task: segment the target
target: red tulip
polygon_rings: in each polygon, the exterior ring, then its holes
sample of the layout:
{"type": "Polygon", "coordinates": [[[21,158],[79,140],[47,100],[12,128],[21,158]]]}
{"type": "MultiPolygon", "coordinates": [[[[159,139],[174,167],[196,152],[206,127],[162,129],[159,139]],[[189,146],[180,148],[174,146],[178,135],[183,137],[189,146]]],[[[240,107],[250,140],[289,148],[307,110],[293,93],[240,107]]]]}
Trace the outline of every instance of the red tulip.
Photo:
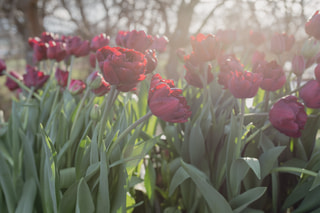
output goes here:
{"type": "Polygon", "coordinates": [[[191,37],[191,43],[195,56],[199,62],[199,63],[203,62],[210,61],[216,58],[219,52],[219,48],[220,48],[215,36],[210,34],[206,35],[199,33],[196,37],[192,36],[191,37]]]}
{"type": "Polygon", "coordinates": [[[97,51],[96,56],[97,59],[104,78],[108,82],[112,85],[116,85],[118,90],[125,92],[135,89],[136,85],[141,81],[145,79],[145,71],[147,60],[142,53],[135,51],[131,49],[126,49],[119,47],[113,47],[105,46],[97,51]]]}
{"type": "Polygon", "coordinates": [[[281,33],[276,33],[272,36],[271,41],[271,51],[276,54],[280,54],[286,51],[289,51],[292,47],[295,41],[295,39],[293,35],[290,35],[290,36],[285,33],[279,34],[281,33]]]}
{"type": "Polygon", "coordinates": [[[57,41],[49,41],[49,44],[47,50],[47,58],[49,59],[53,59],[57,61],[58,62],[62,61],[67,56],[66,47],[65,43],[57,41]]]}
{"type": "Polygon", "coordinates": [[[301,135],[301,131],[304,127],[307,120],[307,115],[305,111],[304,110],[304,105],[297,101],[298,99],[294,96],[288,96],[286,97],[281,99],[274,104],[269,112],[269,119],[272,125],[282,133],[290,137],[300,137],[301,135]]]}
{"type": "Polygon", "coordinates": [[[314,108],[315,109],[320,108],[320,82],[316,80],[310,80],[300,89],[299,94],[300,98],[304,101],[305,105],[310,108],[314,108]]]}
{"type": "Polygon", "coordinates": [[[305,24],[305,30],[308,35],[312,36],[318,40],[320,40],[320,16],[319,11],[316,11],[313,15],[313,16],[309,18],[307,22],[305,24]]]}
{"type": "Polygon", "coordinates": [[[127,32],[123,31],[119,31],[116,40],[116,44],[123,47],[130,49],[133,49],[140,52],[144,53],[146,51],[145,50],[149,49],[152,44],[153,40],[153,38],[151,35],[147,35],[144,31],[140,31],[132,30],[134,31],[129,31],[127,32]]]}
{"type": "Polygon", "coordinates": [[[231,54],[227,55],[224,55],[220,57],[219,56],[218,62],[220,70],[219,74],[218,75],[218,83],[223,86],[224,86],[224,89],[227,89],[230,76],[231,76],[231,72],[236,71],[243,71],[243,66],[239,60],[237,59],[235,55],[231,54]]]}
{"type": "Polygon", "coordinates": [[[257,73],[253,73],[245,71],[244,72],[234,71],[233,71],[229,80],[228,87],[230,91],[236,99],[237,98],[251,98],[255,96],[256,95],[260,85],[261,79],[261,75],[257,73]]]}
{"type": "MultiPolygon", "coordinates": [[[[19,88],[20,86],[13,80],[9,77],[7,77],[6,82],[5,84],[10,91],[13,91],[19,88]]],[[[14,71],[10,71],[9,74],[13,77],[20,81],[23,79],[22,76],[18,73],[14,71]]]]}
{"type": "Polygon", "coordinates": [[[86,87],[86,85],[83,81],[79,80],[72,79],[70,82],[69,88],[68,89],[72,95],[76,95],[82,93],[86,87]]]}
{"type": "Polygon", "coordinates": [[[36,89],[38,89],[42,87],[46,82],[49,78],[51,76],[47,75],[46,76],[43,72],[36,70],[38,69],[29,65],[27,65],[26,72],[27,73],[23,75],[23,80],[25,85],[30,88],[33,87],[36,89]]]}
{"type": "Polygon", "coordinates": [[[145,74],[148,74],[154,71],[156,67],[158,62],[157,58],[156,53],[154,50],[150,49],[149,49],[145,51],[145,56],[147,60],[146,70],[145,74]]]}
{"type": "Polygon", "coordinates": [[[66,48],[67,52],[69,55],[73,55],[77,57],[79,57],[84,56],[89,54],[90,49],[90,45],[88,40],[83,40],[78,36],[74,36],[68,39],[67,38],[66,44],[66,48]]]}
{"type": "Polygon", "coordinates": [[[191,114],[190,108],[187,104],[185,97],[181,96],[182,90],[180,89],[174,88],[174,83],[170,80],[164,80],[159,74],[155,74],[152,78],[149,91],[148,102],[149,107],[152,113],[156,116],[163,120],[168,122],[179,123],[187,122],[191,114]]]}
{"type": "Polygon", "coordinates": [[[32,47],[33,51],[33,61],[36,63],[42,60],[48,59],[47,58],[47,52],[48,44],[44,42],[39,38],[37,37],[33,37],[35,38],[29,38],[29,45],[32,47]]]}
{"type": "Polygon", "coordinates": [[[276,61],[271,61],[271,62],[263,64],[256,69],[256,72],[261,73],[263,77],[260,87],[265,90],[268,91],[275,91],[281,88],[282,88],[286,81],[286,77],[284,72],[281,66],[276,63],[276,61]]]}
{"type": "Polygon", "coordinates": [[[159,53],[165,52],[166,48],[167,45],[169,41],[167,37],[165,36],[163,36],[159,37],[158,35],[152,38],[154,39],[152,44],[150,48],[150,49],[154,49],[159,52],[161,52],[159,53]]]}
{"type": "Polygon", "coordinates": [[[92,51],[89,55],[89,61],[92,68],[95,68],[96,66],[96,53],[92,53],[92,51]]]}
{"type": "Polygon", "coordinates": [[[263,33],[255,31],[250,30],[249,35],[250,39],[250,43],[251,41],[255,46],[259,46],[260,45],[265,41],[265,37],[263,33]]]}
{"type": "Polygon", "coordinates": [[[108,35],[107,37],[105,33],[102,33],[98,35],[93,38],[92,38],[90,46],[90,50],[95,52],[96,51],[100,48],[104,46],[107,46],[109,44],[110,38],[108,35]]]}
{"type": "Polygon", "coordinates": [[[295,75],[300,76],[302,75],[305,69],[305,61],[303,56],[301,55],[294,55],[293,59],[292,60],[292,71],[295,75]]]}
{"type": "Polygon", "coordinates": [[[4,75],[4,71],[6,70],[6,65],[4,60],[0,59],[0,76],[4,75]]]}
{"type": "Polygon", "coordinates": [[[235,42],[237,38],[237,35],[235,30],[227,29],[225,30],[218,30],[216,34],[217,39],[218,41],[223,43],[226,47],[227,46],[235,42]]]}
{"type": "Polygon", "coordinates": [[[317,65],[314,70],[314,73],[316,78],[320,83],[320,64],[317,64],[317,65]]]}
{"type": "Polygon", "coordinates": [[[100,87],[102,83],[103,79],[104,80],[102,76],[98,71],[96,71],[92,72],[88,77],[87,76],[86,83],[90,89],[96,89],[100,87]]]}
{"type": "Polygon", "coordinates": [[[110,84],[108,83],[104,80],[102,80],[100,87],[91,90],[95,95],[99,97],[104,95],[109,92],[110,88],[110,84]]]}
{"type": "Polygon", "coordinates": [[[55,74],[55,78],[57,81],[58,85],[60,85],[62,87],[66,87],[67,85],[67,84],[69,73],[68,71],[65,71],[59,68],[57,68],[55,74]]]}

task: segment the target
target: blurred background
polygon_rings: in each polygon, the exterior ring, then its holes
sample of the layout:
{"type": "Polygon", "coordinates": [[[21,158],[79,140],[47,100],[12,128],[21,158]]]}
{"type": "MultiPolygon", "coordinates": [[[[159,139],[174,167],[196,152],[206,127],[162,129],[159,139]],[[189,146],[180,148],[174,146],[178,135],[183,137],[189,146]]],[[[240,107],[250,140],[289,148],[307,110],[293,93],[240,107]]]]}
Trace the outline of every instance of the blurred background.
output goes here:
{"type": "MultiPolygon", "coordinates": [[[[177,69],[184,69],[179,64],[176,52],[178,48],[185,48],[190,46],[190,36],[199,33],[210,33],[214,34],[220,29],[230,29],[235,30],[238,42],[245,46],[243,42],[247,42],[249,30],[263,32],[268,40],[274,32],[284,32],[295,35],[296,43],[308,37],[304,30],[305,21],[318,9],[320,0],[200,0],[69,0],[0,0],[0,57],[6,61],[8,70],[24,71],[26,62],[32,64],[32,50],[27,42],[29,37],[39,36],[44,30],[62,35],[78,35],[89,40],[94,36],[104,32],[111,37],[110,47],[115,45],[115,38],[118,30],[143,30],[152,35],[165,35],[170,40],[165,54],[161,56],[163,68],[169,75],[177,69]]],[[[5,78],[0,78],[0,109],[9,108],[6,100],[10,99],[9,92],[4,85],[5,78]]]]}

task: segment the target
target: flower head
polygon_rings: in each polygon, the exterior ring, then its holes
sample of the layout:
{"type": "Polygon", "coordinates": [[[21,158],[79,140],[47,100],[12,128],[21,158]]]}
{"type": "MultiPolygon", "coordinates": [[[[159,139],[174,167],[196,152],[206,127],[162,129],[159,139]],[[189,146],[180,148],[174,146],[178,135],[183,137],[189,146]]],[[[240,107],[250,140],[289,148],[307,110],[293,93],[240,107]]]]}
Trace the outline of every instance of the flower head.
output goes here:
{"type": "Polygon", "coordinates": [[[104,78],[108,82],[112,85],[116,85],[118,90],[125,92],[129,91],[135,88],[137,84],[141,81],[145,79],[145,71],[147,60],[143,54],[139,52],[135,51],[131,49],[126,49],[119,47],[113,47],[105,46],[97,51],[96,56],[97,59],[104,78]]]}
{"type": "Polygon", "coordinates": [[[259,46],[260,45],[265,41],[265,37],[263,33],[256,31],[254,31],[250,30],[249,34],[250,40],[255,46],[259,46]]]}
{"type": "Polygon", "coordinates": [[[69,73],[68,71],[65,71],[59,68],[57,68],[55,74],[55,78],[57,81],[58,85],[60,85],[62,87],[66,87],[67,85],[67,84],[69,73]]]}
{"type": "Polygon", "coordinates": [[[148,74],[154,71],[158,63],[157,56],[156,57],[156,52],[154,50],[150,49],[149,49],[145,51],[145,57],[147,60],[146,70],[145,74],[148,74]]]}
{"type": "Polygon", "coordinates": [[[302,75],[304,71],[306,66],[305,65],[305,61],[303,56],[301,55],[294,55],[293,59],[292,60],[292,71],[295,75],[300,76],[302,75]]]}
{"type": "Polygon", "coordinates": [[[116,44],[123,47],[130,49],[134,49],[135,50],[143,53],[151,46],[153,42],[153,38],[151,35],[147,35],[144,31],[140,31],[135,30],[131,31],[119,31],[116,38],[116,44]]]}
{"type": "Polygon", "coordinates": [[[301,135],[301,131],[304,127],[305,124],[307,120],[307,115],[305,111],[304,110],[304,106],[299,102],[298,101],[297,97],[293,96],[288,96],[281,99],[275,103],[272,107],[269,112],[269,119],[272,125],[282,133],[290,137],[300,137],[301,135]]]}
{"type": "Polygon", "coordinates": [[[99,97],[104,95],[110,91],[110,84],[108,83],[103,79],[101,82],[101,84],[98,88],[90,90],[95,94],[95,95],[99,97]]]}
{"type": "Polygon", "coordinates": [[[319,11],[316,11],[313,15],[313,16],[309,18],[307,22],[305,24],[305,30],[308,35],[312,36],[318,40],[320,40],[320,16],[319,11]]]}
{"type": "Polygon", "coordinates": [[[316,109],[319,108],[320,108],[320,82],[316,80],[310,80],[300,89],[299,94],[300,97],[303,101],[307,107],[316,109]]]}
{"type": "Polygon", "coordinates": [[[30,88],[33,87],[36,89],[38,89],[42,87],[46,82],[49,78],[50,77],[49,75],[45,75],[44,73],[40,71],[35,67],[33,67],[29,65],[27,65],[26,70],[26,74],[23,75],[23,80],[25,85],[30,88]]]}
{"type": "Polygon", "coordinates": [[[166,48],[167,45],[169,41],[167,37],[166,36],[162,36],[160,37],[157,35],[152,38],[154,39],[152,44],[150,48],[150,49],[154,49],[160,53],[165,52],[166,48]]]}
{"type": "Polygon", "coordinates": [[[0,59],[0,76],[5,74],[2,73],[6,70],[6,65],[4,60],[0,59]]]}
{"type": "MultiPolygon", "coordinates": [[[[7,77],[6,82],[5,84],[10,91],[13,91],[21,87],[13,80],[9,77],[7,77]]],[[[22,77],[20,74],[14,71],[10,71],[9,74],[10,75],[20,81],[22,81],[23,78],[22,77]]]]}
{"type": "Polygon", "coordinates": [[[67,56],[66,47],[65,43],[57,41],[49,41],[49,43],[47,49],[47,58],[49,59],[53,59],[57,61],[58,62],[62,61],[67,56]]]}
{"type": "Polygon", "coordinates": [[[210,61],[216,58],[219,52],[219,48],[220,48],[215,36],[211,34],[206,35],[199,33],[196,37],[192,36],[191,37],[191,43],[195,57],[198,61],[199,62],[203,62],[210,61]]]}
{"type": "Polygon", "coordinates": [[[292,47],[295,41],[295,39],[293,35],[288,35],[285,33],[276,33],[272,36],[271,41],[271,51],[276,54],[280,54],[286,51],[289,51],[292,47]]]}
{"type": "Polygon", "coordinates": [[[90,45],[90,50],[95,52],[96,51],[100,48],[104,46],[107,46],[109,43],[110,39],[111,38],[104,33],[102,33],[92,38],[90,45]]]}
{"type": "Polygon", "coordinates": [[[67,52],[69,55],[73,55],[77,57],[79,57],[84,56],[89,54],[90,48],[90,44],[88,40],[83,40],[78,36],[74,36],[72,37],[67,39],[66,42],[66,48],[67,52]]]}
{"type": "Polygon", "coordinates": [[[76,95],[82,93],[86,87],[86,85],[83,81],[74,79],[71,80],[71,81],[68,89],[72,95],[76,95]]]}
{"type": "Polygon", "coordinates": [[[251,98],[255,96],[256,95],[260,85],[261,79],[261,75],[257,73],[253,73],[245,71],[242,72],[238,71],[233,71],[229,80],[228,87],[230,91],[236,99],[237,98],[251,98]]]}
{"type": "Polygon", "coordinates": [[[163,120],[168,122],[179,123],[187,122],[191,114],[190,108],[187,104],[185,97],[181,96],[182,90],[180,89],[174,88],[174,83],[170,80],[164,80],[159,74],[155,74],[152,78],[149,91],[148,102],[149,107],[152,113],[156,116],[163,120]]]}

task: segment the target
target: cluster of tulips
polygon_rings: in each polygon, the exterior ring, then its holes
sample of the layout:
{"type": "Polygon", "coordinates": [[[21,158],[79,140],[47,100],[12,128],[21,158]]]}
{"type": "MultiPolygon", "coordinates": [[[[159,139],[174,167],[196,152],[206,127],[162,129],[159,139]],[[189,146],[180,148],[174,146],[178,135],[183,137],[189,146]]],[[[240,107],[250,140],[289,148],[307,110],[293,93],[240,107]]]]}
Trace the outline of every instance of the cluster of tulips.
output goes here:
{"type": "Polygon", "coordinates": [[[190,38],[192,52],[182,49],[177,49],[177,56],[182,62],[184,79],[174,81],[163,78],[164,73],[158,69],[158,55],[165,52],[169,41],[166,37],[148,35],[143,31],[119,31],[115,39],[116,47],[110,46],[110,37],[103,33],[93,37],[91,41],[82,39],[78,36],[60,36],[53,33],[43,32],[40,37],[29,38],[29,44],[33,51],[33,63],[39,66],[27,65],[25,74],[7,70],[6,62],[0,59],[0,74],[7,77],[5,85],[16,95],[12,102],[12,111],[9,121],[0,124],[0,212],[207,212],[304,212],[319,211],[320,205],[313,200],[320,194],[319,169],[320,152],[318,131],[320,123],[320,15],[317,11],[305,24],[305,30],[309,37],[295,55],[289,54],[295,44],[295,36],[284,33],[274,33],[270,39],[258,31],[248,31],[249,44],[241,44],[243,52],[235,52],[236,30],[220,30],[215,34],[198,34],[190,38]],[[90,66],[90,71],[85,81],[73,78],[74,62],[85,59],[90,66]],[[303,79],[306,69],[313,69],[314,79],[303,79]],[[245,65],[241,63],[243,54],[253,59],[245,65]],[[290,70],[284,68],[285,63],[290,63],[290,70]]]}

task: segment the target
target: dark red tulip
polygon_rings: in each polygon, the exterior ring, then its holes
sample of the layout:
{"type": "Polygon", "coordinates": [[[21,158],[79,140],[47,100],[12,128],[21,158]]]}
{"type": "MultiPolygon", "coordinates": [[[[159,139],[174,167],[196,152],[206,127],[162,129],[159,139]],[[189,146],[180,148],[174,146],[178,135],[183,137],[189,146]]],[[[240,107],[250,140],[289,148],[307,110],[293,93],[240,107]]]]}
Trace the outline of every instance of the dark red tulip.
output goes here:
{"type": "Polygon", "coordinates": [[[249,34],[250,42],[252,42],[255,46],[259,46],[260,45],[263,43],[264,43],[265,39],[265,37],[263,33],[256,31],[254,31],[250,30],[249,34]]]}
{"type": "Polygon", "coordinates": [[[251,59],[252,67],[252,72],[256,72],[257,67],[258,67],[262,64],[266,63],[265,60],[265,54],[263,52],[255,51],[252,56],[252,61],[251,59]]]}
{"type": "Polygon", "coordinates": [[[41,41],[45,43],[49,43],[51,41],[55,41],[59,39],[59,36],[56,34],[49,32],[42,32],[41,37],[40,36],[41,41]]]}
{"type": "Polygon", "coordinates": [[[320,82],[316,80],[310,80],[300,89],[299,94],[300,97],[303,101],[307,107],[316,109],[319,108],[320,108],[320,82]]]}
{"type": "Polygon", "coordinates": [[[288,35],[285,33],[279,34],[281,33],[276,33],[272,36],[271,41],[271,51],[276,54],[280,54],[286,51],[292,50],[291,49],[295,41],[295,39],[293,35],[288,35]]]}
{"type": "Polygon", "coordinates": [[[275,91],[283,87],[286,81],[286,77],[284,72],[281,66],[276,63],[278,62],[274,61],[271,61],[271,62],[263,64],[256,69],[256,72],[261,73],[263,78],[261,83],[260,86],[263,89],[267,91],[275,91]]]}
{"type": "Polygon", "coordinates": [[[216,34],[217,39],[218,41],[223,43],[226,46],[228,46],[236,41],[237,37],[236,31],[235,30],[227,29],[225,30],[218,30],[216,34]]]}
{"type": "Polygon", "coordinates": [[[307,120],[307,115],[304,109],[304,105],[299,102],[298,101],[297,97],[293,96],[288,96],[281,99],[274,104],[269,112],[269,119],[272,125],[278,130],[282,133],[290,137],[300,137],[301,135],[301,131],[304,127],[307,120]]]}
{"type": "Polygon", "coordinates": [[[261,79],[261,75],[257,73],[255,73],[244,71],[243,72],[237,71],[232,71],[231,74],[228,85],[228,88],[235,98],[251,98],[255,96],[256,95],[260,85],[261,79]]]}
{"type": "Polygon", "coordinates": [[[145,74],[148,74],[154,71],[157,66],[158,62],[157,58],[156,53],[154,50],[150,49],[149,49],[145,51],[145,57],[147,60],[146,70],[145,74]]]}
{"type": "Polygon", "coordinates": [[[129,91],[135,88],[137,84],[141,81],[145,79],[145,71],[147,63],[147,60],[143,54],[132,49],[126,49],[119,47],[113,47],[105,46],[97,51],[96,56],[97,59],[104,78],[106,81],[112,85],[116,85],[118,90],[125,92],[129,91]]]}
{"type": "Polygon", "coordinates": [[[303,74],[306,67],[305,64],[305,60],[303,56],[301,55],[294,55],[294,56],[292,60],[292,72],[297,76],[302,76],[302,74],[303,74]]]}
{"type": "Polygon", "coordinates": [[[110,39],[111,38],[104,33],[102,33],[92,38],[90,46],[90,50],[95,52],[100,48],[109,44],[110,39]]]}
{"type": "Polygon", "coordinates": [[[81,93],[85,90],[86,86],[86,85],[83,81],[74,79],[73,78],[70,82],[70,84],[68,88],[69,91],[72,95],[76,95],[81,93]]]}
{"type": "MultiPolygon", "coordinates": [[[[10,91],[13,91],[19,88],[20,86],[13,80],[9,77],[7,77],[6,82],[5,84],[10,91]]],[[[24,80],[23,79],[22,76],[18,73],[14,71],[10,71],[9,74],[10,75],[20,81],[24,80]]]]}
{"type": "Polygon", "coordinates": [[[66,44],[66,48],[67,52],[69,55],[73,55],[77,57],[79,57],[84,56],[89,54],[90,49],[90,45],[88,40],[83,40],[78,36],[74,36],[68,39],[67,38],[66,44]]]}
{"type": "Polygon", "coordinates": [[[191,54],[186,56],[185,59],[185,64],[184,66],[186,70],[185,79],[190,85],[200,88],[202,88],[205,86],[204,85],[208,84],[213,81],[214,77],[211,71],[212,67],[210,64],[206,67],[204,65],[206,64],[194,64],[192,57],[193,53],[191,54]]]}
{"type": "Polygon", "coordinates": [[[183,90],[174,88],[174,83],[170,80],[164,80],[159,74],[155,74],[152,78],[149,91],[148,101],[148,105],[152,113],[156,116],[165,121],[169,122],[178,123],[182,123],[187,122],[192,113],[191,114],[190,108],[187,104],[185,97],[181,96],[183,90]]]}
{"type": "Polygon", "coordinates": [[[69,73],[68,71],[65,71],[59,68],[57,68],[55,74],[55,78],[57,81],[58,85],[60,85],[62,87],[66,87],[67,85],[69,73]]]}
{"type": "Polygon", "coordinates": [[[236,71],[243,71],[243,66],[239,60],[237,59],[235,55],[231,54],[227,55],[224,55],[220,57],[219,56],[218,62],[220,70],[219,74],[218,75],[218,83],[223,86],[224,86],[224,89],[227,89],[230,76],[231,76],[231,72],[236,71]]]}
{"type": "Polygon", "coordinates": [[[40,38],[36,37],[32,38],[29,38],[29,45],[32,47],[33,51],[33,59],[34,63],[36,63],[42,60],[48,59],[47,58],[47,53],[48,43],[43,42],[40,38]]]}
{"type": "Polygon", "coordinates": [[[67,54],[66,50],[66,46],[65,43],[57,41],[49,41],[49,42],[47,50],[47,58],[49,59],[53,59],[59,62],[66,58],[67,54]]]}
{"type": "Polygon", "coordinates": [[[160,38],[157,34],[157,36],[154,36],[153,39],[154,39],[152,44],[150,48],[150,49],[154,49],[160,53],[164,52],[166,51],[166,47],[169,41],[167,37],[165,36],[161,36],[160,38]]]}
{"type": "Polygon", "coordinates": [[[95,68],[96,66],[96,53],[91,52],[89,55],[89,61],[92,68],[95,68]]]}
{"type": "Polygon", "coordinates": [[[308,35],[312,36],[318,40],[320,40],[320,16],[319,11],[316,11],[313,15],[313,16],[309,18],[307,22],[305,24],[305,30],[308,35]]]}
{"type": "Polygon", "coordinates": [[[38,71],[36,67],[33,67],[29,65],[27,65],[26,72],[27,73],[23,75],[23,80],[25,85],[30,88],[33,87],[36,89],[38,89],[42,87],[46,82],[49,78],[50,77],[49,75],[45,75],[43,72],[39,71],[38,71]]]}
{"type": "Polygon", "coordinates": [[[4,60],[0,59],[0,76],[4,75],[4,71],[6,70],[6,64],[4,60]]]}
{"type": "Polygon", "coordinates": [[[116,44],[123,47],[130,49],[133,49],[140,52],[144,53],[146,51],[145,50],[149,49],[152,44],[153,40],[153,38],[151,35],[147,35],[144,31],[140,31],[134,30],[133,31],[129,31],[127,32],[123,31],[119,31],[116,40],[116,44]]]}
{"type": "Polygon", "coordinates": [[[199,33],[196,37],[192,36],[191,37],[191,43],[195,56],[199,62],[199,63],[203,62],[210,61],[216,58],[219,53],[220,48],[215,36],[211,34],[206,35],[199,33]]]}
{"type": "Polygon", "coordinates": [[[109,92],[110,88],[110,84],[108,83],[104,80],[102,80],[101,83],[100,87],[91,90],[95,95],[99,97],[104,95],[109,92]]]}

